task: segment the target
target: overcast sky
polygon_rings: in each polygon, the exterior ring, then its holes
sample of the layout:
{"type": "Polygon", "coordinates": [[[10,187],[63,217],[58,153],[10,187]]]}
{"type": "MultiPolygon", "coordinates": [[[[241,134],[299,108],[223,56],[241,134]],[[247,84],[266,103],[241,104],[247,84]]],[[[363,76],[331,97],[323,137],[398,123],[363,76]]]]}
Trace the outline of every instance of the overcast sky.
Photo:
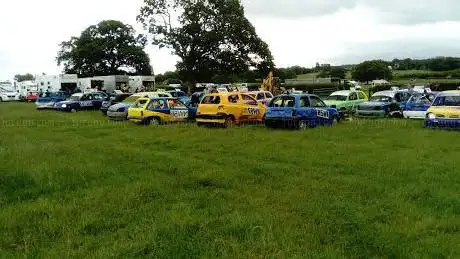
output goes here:
{"type": "MultiPolygon", "coordinates": [[[[390,59],[400,57],[423,58],[442,55],[460,56],[460,48],[458,44],[460,27],[460,0],[404,0],[324,0],[318,1],[296,0],[242,0],[245,7],[247,16],[254,25],[258,33],[269,45],[278,67],[294,65],[313,66],[316,62],[336,64],[353,63],[376,58],[390,59]]],[[[104,19],[116,19],[136,26],[136,18],[142,0],[0,0],[0,7],[0,80],[11,79],[15,73],[39,73],[56,74],[61,72],[54,62],[59,43],[73,36],[78,36],[83,29],[104,19]]],[[[147,50],[150,55],[155,73],[160,73],[174,69],[177,58],[170,55],[168,50],[159,50],[150,45],[147,50]]]]}

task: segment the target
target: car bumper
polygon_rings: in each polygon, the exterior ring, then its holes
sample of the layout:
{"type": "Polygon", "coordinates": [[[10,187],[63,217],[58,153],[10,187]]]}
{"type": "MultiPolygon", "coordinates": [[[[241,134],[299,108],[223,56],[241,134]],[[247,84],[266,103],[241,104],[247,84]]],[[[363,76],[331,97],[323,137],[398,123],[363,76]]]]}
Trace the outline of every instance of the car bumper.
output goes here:
{"type": "Polygon", "coordinates": [[[70,112],[72,108],[68,106],[67,107],[63,108],[65,107],[54,107],[52,108],[56,111],[69,112],[70,112]]]}
{"type": "Polygon", "coordinates": [[[424,126],[427,128],[441,128],[460,129],[460,119],[425,119],[424,126]]]}
{"type": "Polygon", "coordinates": [[[424,119],[426,116],[427,112],[425,111],[403,111],[403,114],[404,118],[422,119],[424,119]]]}
{"type": "Polygon", "coordinates": [[[291,121],[297,119],[293,117],[265,117],[265,121],[274,121],[272,122],[279,121],[291,121]]]}
{"type": "Polygon", "coordinates": [[[1,100],[5,102],[14,101],[18,101],[20,100],[19,96],[15,97],[5,96],[1,96],[1,100]]]}
{"type": "Polygon", "coordinates": [[[36,109],[53,109],[55,103],[43,103],[37,104],[36,102],[36,109]]]}
{"type": "Polygon", "coordinates": [[[356,115],[357,117],[361,117],[365,118],[366,117],[375,117],[379,118],[384,117],[386,116],[386,112],[382,110],[357,110],[356,115]]]}
{"type": "Polygon", "coordinates": [[[195,118],[196,122],[201,123],[208,123],[213,124],[217,123],[221,124],[225,123],[225,116],[223,115],[197,115],[195,118]]]}
{"type": "Polygon", "coordinates": [[[225,119],[205,119],[195,118],[196,122],[200,123],[213,124],[223,124],[225,123],[225,119]]]}
{"type": "Polygon", "coordinates": [[[119,112],[107,111],[107,117],[112,120],[126,120],[127,118],[127,113],[125,112],[119,112]]]}

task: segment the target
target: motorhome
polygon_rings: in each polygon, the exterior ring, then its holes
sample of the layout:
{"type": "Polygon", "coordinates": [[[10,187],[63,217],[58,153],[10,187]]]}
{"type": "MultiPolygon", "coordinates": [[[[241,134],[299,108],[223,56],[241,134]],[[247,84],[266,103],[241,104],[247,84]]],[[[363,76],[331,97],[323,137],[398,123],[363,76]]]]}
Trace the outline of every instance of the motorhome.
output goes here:
{"type": "Polygon", "coordinates": [[[24,81],[20,82],[16,82],[16,91],[18,91],[21,99],[27,97],[27,95],[31,92],[39,92],[38,84],[36,82],[32,81],[24,81]]]}
{"type": "Polygon", "coordinates": [[[110,75],[106,76],[98,76],[83,78],[78,78],[78,88],[83,92],[87,91],[91,89],[94,89],[98,91],[103,91],[108,93],[112,93],[116,90],[119,90],[123,92],[130,92],[129,87],[129,76],[125,75],[110,75]]]}
{"type": "Polygon", "coordinates": [[[13,84],[9,81],[4,81],[6,82],[0,82],[0,102],[13,101],[19,101],[20,99],[20,95],[18,91],[14,88],[13,84]]]}

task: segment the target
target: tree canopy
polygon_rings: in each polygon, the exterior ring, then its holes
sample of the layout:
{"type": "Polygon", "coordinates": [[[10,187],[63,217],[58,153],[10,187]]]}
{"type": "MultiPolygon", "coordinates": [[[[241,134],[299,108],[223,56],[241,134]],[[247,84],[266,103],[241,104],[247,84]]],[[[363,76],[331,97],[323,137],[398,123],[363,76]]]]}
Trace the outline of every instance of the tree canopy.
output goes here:
{"type": "Polygon", "coordinates": [[[75,73],[82,77],[122,74],[152,75],[152,68],[150,64],[150,59],[144,49],[146,43],[145,38],[141,35],[136,35],[134,29],[130,26],[118,21],[111,20],[107,20],[91,26],[84,30],[79,37],[73,37],[69,40],[61,43],[57,58],[58,65],[64,65],[64,73],[75,73]]]}
{"type": "Polygon", "coordinates": [[[33,81],[35,78],[32,74],[28,73],[26,74],[22,74],[24,75],[18,74],[17,73],[14,77],[14,79],[18,82],[29,81],[33,81]]]}
{"type": "Polygon", "coordinates": [[[392,79],[392,72],[389,67],[391,63],[381,60],[372,60],[368,61],[365,61],[355,66],[352,71],[352,75],[353,79],[361,81],[366,82],[378,79],[392,79]]]}
{"type": "Polygon", "coordinates": [[[254,69],[264,76],[274,67],[273,58],[268,46],[257,34],[254,27],[245,16],[243,8],[239,0],[206,0],[202,1],[192,0],[144,0],[144,4],[140,11],[138,18],[150,32],[153,44],[161,48],[165,47],[171,49],[173,53],[181,59],[176,66],[182,77],[191,82],[208,81],[218,76],[224,79],[231,78],[235,75],[254,69]]]}

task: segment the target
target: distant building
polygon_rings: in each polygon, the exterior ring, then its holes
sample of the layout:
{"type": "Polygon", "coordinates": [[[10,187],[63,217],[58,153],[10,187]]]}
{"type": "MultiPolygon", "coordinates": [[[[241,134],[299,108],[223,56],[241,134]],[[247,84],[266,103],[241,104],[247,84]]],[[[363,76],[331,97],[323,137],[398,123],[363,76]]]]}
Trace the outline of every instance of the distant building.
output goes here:
{"type": "Polygon", "coordinates": [[[386,85],[391,83],[386,80],[373,80],[372,83],[373,86],[382,85],[386,85]]]}
{"type": "Polygon", "coordinates": [[[99,76],[83,78],[78,78],[78,88],[83,92],[92,90],[103,91],[110,93],[114,92],[116,90],[120,90],[124,92],[129,92],[129,76],[125,75],[110,75],[106,76],[99,76]]]}
{"type": "Polygon", "coordinates": [[[48,91],[53,92],[62,90],[67,91],[73,91],[77,88],[78,76],[75,74],[62,74],[58,75],[37,75],[35,78],[35,82],[39,88],[36,90],[45,92],[48,91]]]}
{"type": "Polygon", "coordinates": [[[129,92],[133,93],[137,92],[148,91],[153,91],[155,87],[155,76],[129,76],[129,81],[128,85],[129,87],[129,92]]]}

